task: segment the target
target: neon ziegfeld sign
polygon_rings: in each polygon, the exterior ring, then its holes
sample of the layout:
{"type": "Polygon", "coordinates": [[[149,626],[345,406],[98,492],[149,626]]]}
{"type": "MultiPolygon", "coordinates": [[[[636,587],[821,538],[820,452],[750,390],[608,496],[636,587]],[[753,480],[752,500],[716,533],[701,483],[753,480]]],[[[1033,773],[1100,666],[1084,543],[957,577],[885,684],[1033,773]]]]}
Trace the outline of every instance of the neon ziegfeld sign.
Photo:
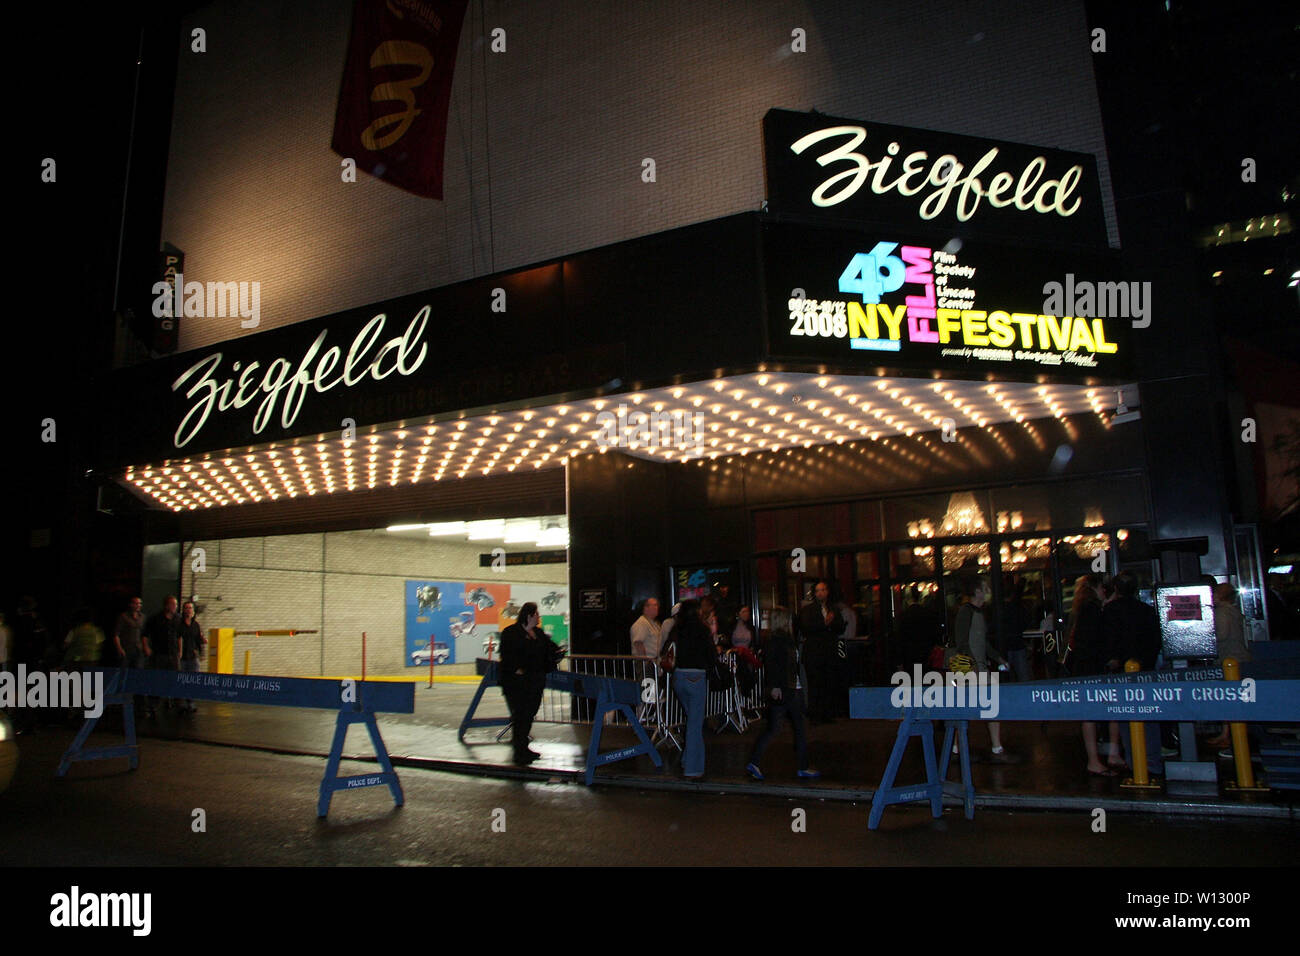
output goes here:
{"type": "Polygon", "coordinates": [[[221,413],[244,408],[262,397],[253,419],[253,434],[261,434],[280,407],[280,424],[287,430],[295,421],[309,391],[322,395],[340,384],[352,388],[368,377],[378,382],[395,373],[408,377],[420,369],[428,354],[428,344],[422,341],[432,307],[426,305],[417,312],[402,334],[388,339],[374,352],[387,320],[383,312],[370,319],[357,333],[345,353],[339,344],[322,351],[330,330],[320,332],[295,365],[289,358],[277,357],[263,367],[260,362],[232,362],[229,374],[222,372],[223,352],[216,352],[196,362],[177,377],[170,387],[174,393],[188,385],[184,398],[194,400],[175,431],[173,442],[177,449],[183,448],[201,431],[214,412],[221,413]]]}
{"type": "Polygon", "coordinates": [[[891,181],[886,181],[892,161],[902,151],[898,141],[890,142],[879,159],[874,162],[855,149],[867,139],[867,130],[861,126],[835,126],[809,133],[790,144],[790,150],[797,155],[826,140],[841,137],[849,138],[837,147],[816,157],[816,162],[823,167],[842,160],[854,164],[820,183],[810,197],[813,204],[821,208],[837,205],[856,194],[874,170],[869,188],[878,196],[894,191],[908,198],[924,191],[928,186],[937,187],[921,201],[918,214],[922,220],[932,220],[944,210],[957,186],[961,186],[955,205],[956,219],[965,223],[975,214],[983,197],[995,208],[1013,206],[1018,210],[1069,217],[1079,210],[1081,198],[1071,196],[1083,176],[1082,165],[1073,165],[1058,178],[1039,182],[1047,167],[1047,159],[1040,154],[1029,161],[1017,175],[1005,170],[994,173],[986,189],[979,177],[995,163],[1001,150],[994,145],[967,171],[956,155],[942,154],[926,166],[929,155],[924,149],[910,152],[902,160],[900,174],[891,181]],[[843,186],[833,193],[827,191],[846,180],[843,186]]]}
{"type": "Polygon", "coordinates": [[[769,214],[837,224],[855,222],[879,228],[905,228],[910,221],[966,239],[995,238],[1020,243],[1040,240],[1074,248],[1107,249],[1109,244],[1096,154],[820,114],[771,109],[763,118],[764,153],[769,214]]]}

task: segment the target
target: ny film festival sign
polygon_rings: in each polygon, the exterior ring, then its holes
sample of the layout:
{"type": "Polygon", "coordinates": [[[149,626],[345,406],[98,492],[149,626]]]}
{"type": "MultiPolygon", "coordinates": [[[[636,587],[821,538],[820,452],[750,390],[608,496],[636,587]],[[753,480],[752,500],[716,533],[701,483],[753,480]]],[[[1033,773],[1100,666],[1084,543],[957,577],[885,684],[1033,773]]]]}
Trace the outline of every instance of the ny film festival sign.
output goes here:
{"type": "Polygon", "coordinates": [[[902,230],[923,228],[947,231],[949,236],[991,236],[1105,248],[1107,240],[1096,161],[1092,155],[960,135],[774,109],[763,118],[769,208],[774,214],[825,221],[851,221],[892,226],[902,230]]]}
{"type": "Polygon", "coordinates": [[[984,240],[948,245],[902,229],[838,230],[769,222],[763,226],[770,350],[773,357],[813,360],[844,369],[940,369],[979,374],[1050,375],[1083,379],[1123,378],[1129,373],[1128,344],[1132,319],[1109,310],[1113,296],[1092,297],[1099,306],[1085,310],[1065,307],[1078,305],[1075,288],[1103,289],[1116,272],[1110,256],[1031,249],[984,240]],[[1070,294],[1050,293],[1064,284],[1070,294]]]}

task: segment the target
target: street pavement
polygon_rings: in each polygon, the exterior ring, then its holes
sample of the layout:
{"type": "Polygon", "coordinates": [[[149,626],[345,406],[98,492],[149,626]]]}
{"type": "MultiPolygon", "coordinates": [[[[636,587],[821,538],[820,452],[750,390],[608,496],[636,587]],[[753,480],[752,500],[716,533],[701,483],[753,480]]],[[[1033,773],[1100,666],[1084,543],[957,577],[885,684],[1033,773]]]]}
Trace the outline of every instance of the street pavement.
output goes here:
{"type": "MultiPolygon", "coordinates": [[[[1089,776],[1078,723],[1002,723],[1004,744],[1022,760],[1016,765],[989,764],[987,729],[972,723],[970,734],[977,809],[1090,810],[1100,806],[1109,812],[1299,820],[1295,793],[1231,794],[1222,786],[1232,780],[1232,761],[1217,759],[1221,787],[1218,796],[1172,797],[1163,793],[1125,790],[1120,779],[1089,776]]],[[[646,755],[600,768],[597,780],[609,786],[783,796],[814,795],[822,800],[867,801],[879,783],[895,739],[898,722],[843,720],[810,729],[810,757],[824,777],[816,781],[796,780],[791,732],[788,723],[764,756],[765,782],[752,781],[744,769],[763,722],[751,723],[742,735],[733,728],[706,732],[707,778],[701,785],[682,779],[679,754],[670,743],[660,746],[666,765],[661,772],[646,755]]],[[[590,724],[552,723],[547,719],[567,719],[569,696],[548,691],[532,735],[543,759],[527,770],[511,766],[509,745],[497,742],[498,728],[473,728],[462,743],[456,732],[478,684],[462,680],[415,684],[415,712],[409,715],[381,714],[378,721],[387,747],[399,767],[449,770],[508,779],[572,779],[582,772],[591,731],[590,724]]],[[[142,736],[221,744],[293,754],[326,755],[332,738],[336,713],[329,711],[200,701],[195,716],[160,711],[158,720],[137,719],[142,736]]],[[[898,784],[924,781],[920,742],[911,742],[897,779],[898,784]]],[[[630,747],[637,741],[629,727],[605,727],[601,751],[630,747]]],[[[367,736],[360,726],[350,729],[346,753],[364,758],[374,754],[367,736]]],[[[507,716],[499,689],[487,690],[476,716],[507,716]]],[[[93,740],[110,738],[121,717],[110,709],[93,740]]],[[[1201,758],[1215,761],[1215,752],[1205,751],[1201,758]]],[[[955,782],[960,776],[954,764],[949,775],[955,782]]]]}
{"type": "MultiPolygon", "coordinates": [[[[394,811],[387,787],[337,792],[327,822],[316,821],[316,797],[336,717],[333,711],[206,702],[192,716],[162,709],[156,721],[140,716],[140,769],[128,773],[124,758],[76,763],[67,779],[55,779],[54,770],[79,723],[49,724],[19,740],[22,755],[14,784],[0,799],[0,864],[11,865],[536,865],[655,865],[693,861],[713,865],[968,865],[1269,866],[1295,862],[1295,803],[1278,794],[1189,799],[1125,792],[1118,781],[1088,776],[1076,723],[1003,724],[1004,741],[1023,761],[1015,765],[975,764],[976,819],[965,820],[954,796],[938,821],[921,805],[888,808],[878,832],[866,830],[869,801],[893,745],[897,722],[844,720],[810,729],[810,749],[821,780],[796,780],[790,729],[773,743],[764,762],[765,782],[751,781],[743,770],[762,724],[707,733],[707,776],[701,784],[683,780],[676,748],[662,746],[667,765],[659,771],[645,755],[600,769],[594,789],[580,782],[591,725],[544,721],[535,724],[533,745],[544,757],[530,768],[515,768],[496,728],[471,729],[462,743],[456,731],[477,685],[462,680],[417,684],[414,714],[380,716],[380,728],[406,788],[406,807],[394,811]],[[192,830],[194,809],[205,810],[206,832],[192,830]],[[491,829],[496,810],[504,811],[505,832],[491,829]]],[[[359,725],[349,732],[343,774],[375,770],[369,738],[359,725]]],[[[110,707],[90,743],[100,746],[120,741],[120,710],[110,707]]],[[[912,743],[898,783],[923,780],[919,743],[912,743]]],[[[602,750],[628,746],[636,740],[627,727],[606,727],[602,750]]],[[[506,716],[500,692],[490,688],[476,716],[506,716]]],[[[542,705],[542,718],[566,717],[569,699],[562,694],[542,705]]],[[[986,729],[972,725],[972,750],[987,752],[986,729]]]]}
{"type": "MultiPolygon", "coordinates": [[[[161,739],[144,740],[139,770],[128,772],[124,759],[76,763],[65,780],[53,774],[68,735],[47,729],[25,739],[23,762],[11,789],[0,797],[0,864],[11,866],[451,866],[930,866],[934,865],[1131,867],[1280,866],[1294,863],[1295,824],[1273,820],[1162,819],[1157,826],[1134,814],[1109,814],[1100,833],[1091,813],[980,811],[972,822],[950,809],[937,821],[920,808],[893,809],[876,832],[867,831],[867,804],[855,801],[757,796],[749,794],[584,786],[562,776],[504,779],[411,768],[399,771],[407,803],[396,810],[386,787],[337,793],[327,820],[316,818],[316,797],[324,765],[323,759],[161,739]],[[196,810],[202,810],[203,832],[195,832],[196,810]]],[[[346,762],[341,772],[364,772],[366,765],[346,762]]]]}

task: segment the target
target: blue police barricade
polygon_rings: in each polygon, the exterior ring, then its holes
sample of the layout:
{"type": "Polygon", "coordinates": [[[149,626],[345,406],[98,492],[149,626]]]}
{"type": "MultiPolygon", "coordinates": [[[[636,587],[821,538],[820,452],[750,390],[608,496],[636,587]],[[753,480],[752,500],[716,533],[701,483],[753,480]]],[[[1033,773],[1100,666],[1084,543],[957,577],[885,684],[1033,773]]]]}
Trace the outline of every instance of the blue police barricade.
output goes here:
{"type": "Polygon", "coordinates": [[[213,674],[158,670],[104,669],[105,704],[122,706],[125,744],[87,749],[85,744],[100,718],[88,717],[58,765],[57,776],[65,776],[73,761],[128,757],[130,769],[138,768],[139,758],[135,726],[133,694],[224,702],[338,710],[335,731],[318,798],[318,817],[326,817],[334,791],[381,785],[389,786],[396,806],[404,805],[403,792],[376,723],[376,712],[414,713],[414,685],[406,682],[372,682],[249,675],[213,674]],[[382,772],[340,777],[338,771],[348,727],[357,723],[366,725],[382,772]]]}
{"type": "MultiPolygon", "coordinates": [[[[634,680],[556,670],[547,674],[545,687],[596,700],[584,778],[587,785],[594,783],[596,767],[637,756],[643,753],[650,755],[657,769],[663,766],[662,758],[636,716],[635,709],[641,701],[641,686],[634,680]],[[640,741],[636,746],[602,754],[599,750],[605,715],[611,712],[622,713],[640,741]]],[[[466,730],[473,727],[510,725],[509,717],[475,718],[474,714],[486,690],[498,685],[498,661],[479,658],[477,669],[482,679],[459,727],[459,738],[463,743],[466,730]]]]}
{"type": "Polygon", "coordinates": [[[1300,720],[1300,679],[1189,680],[1172,676],[1184,672],[1170,671],[1000,685],[979,683],[977,674],[936,673],[892,687],[854,687],[850,689],[850,716],[855,719],[900,719],[901,724],[880,785],[873,797],[868,829],[877,829],[886,806],[928,799],[933,817],[940,817],[951,747],[956,736],[962,772],[961,794],[967,819],[974,817],[974,790],[970,773],[968,726],[970,720],[1026,721],[1164,721],[1283,722],[1300,720]],[[922,739],[927,780],[923,785],[895,786],[895,779],[910,737],[922,739]],[[934,753],[933,721],[946,722],[940,762],[934,753]]]}

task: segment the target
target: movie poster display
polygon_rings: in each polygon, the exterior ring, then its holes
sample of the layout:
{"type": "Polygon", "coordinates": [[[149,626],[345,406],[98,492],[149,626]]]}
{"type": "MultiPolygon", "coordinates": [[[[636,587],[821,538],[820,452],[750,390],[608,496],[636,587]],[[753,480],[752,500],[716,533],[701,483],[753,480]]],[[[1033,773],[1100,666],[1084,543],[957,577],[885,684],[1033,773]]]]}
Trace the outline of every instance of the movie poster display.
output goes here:
{"type": "Polygon", "coordinates": [[[711,595],[723,602],[734,604],[740,600],[740,569],[737,563],[719,563],[714,564],[679,567],[673,568],[673,604],[690,599],[696,600],[711,595]]]}
{"type": "Polygon", "coordinates": [[[407,667],[429,667],[431,660],[434,666],[471,662],[479,657],[499,657],[500,632],[516,621],[522,605],[530,601],[536,603],[542,616],[541,628],[557,643],[567,649],[570,623],[568,588],[562,585],[505,583],[479,580],[462,581],[407,580],[405,584],[405,663],[407,667]]]}

